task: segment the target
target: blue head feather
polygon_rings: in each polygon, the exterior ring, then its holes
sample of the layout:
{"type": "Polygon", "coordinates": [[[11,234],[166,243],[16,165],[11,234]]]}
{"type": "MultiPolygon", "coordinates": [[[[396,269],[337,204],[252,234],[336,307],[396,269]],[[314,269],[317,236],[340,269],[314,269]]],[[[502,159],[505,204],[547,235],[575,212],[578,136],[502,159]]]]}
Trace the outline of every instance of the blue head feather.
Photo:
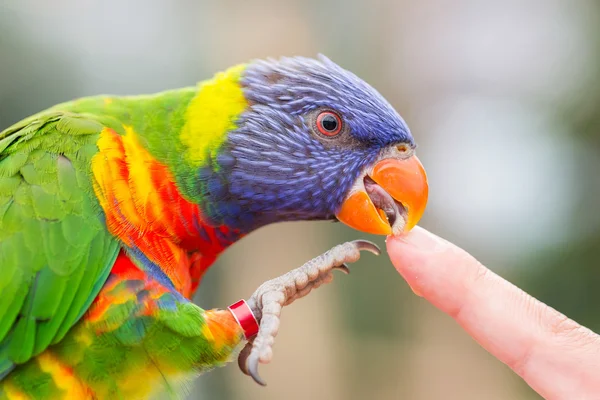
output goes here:
{"type": "Polygon", "coordinates": [[[238,128],[230,133],[217,158],[200,171],[200,180],[205,183],[203,211],[214,223],[227,225],[247,232],[272,222],[290,220],[333,219],[351,187],[364,168],[373,163],[384,148],[402,143],[414,147],[414,141],[406,124],[389,103],[373,88],[353,74],[343,69],[325,57],[321,55],[318,60],[298,57],[252,62],[245,70],[242,80],[245,95],[250,105],[237,122],[238,128]],[[319,136],[315,129],[316,115],[324,110],[333,110],[343,119],[343,132],[334,139],[319,136]]]}

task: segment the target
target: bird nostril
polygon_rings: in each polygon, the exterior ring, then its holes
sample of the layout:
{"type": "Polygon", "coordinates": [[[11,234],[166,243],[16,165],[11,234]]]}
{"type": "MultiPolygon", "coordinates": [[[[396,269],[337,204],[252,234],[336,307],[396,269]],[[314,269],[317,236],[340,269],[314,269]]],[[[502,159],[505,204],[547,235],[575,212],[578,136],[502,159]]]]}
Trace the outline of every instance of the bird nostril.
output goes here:
{"type": "Polygon", "coordinates": [[[399,152],[404,153],[408,151],[409,149],[409,147],[405,144],[400,144],[402,145],[397,145],[396,147],[399,152]]]}

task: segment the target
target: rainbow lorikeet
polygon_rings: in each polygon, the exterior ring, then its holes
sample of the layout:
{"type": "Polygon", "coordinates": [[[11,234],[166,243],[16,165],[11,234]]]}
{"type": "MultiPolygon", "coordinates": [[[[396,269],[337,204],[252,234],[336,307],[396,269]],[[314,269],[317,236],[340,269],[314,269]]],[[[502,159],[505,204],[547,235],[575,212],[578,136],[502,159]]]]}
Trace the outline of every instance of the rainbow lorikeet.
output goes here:
{"type": "Polygon", "coordinates": [[[57,105],[18,123],[0,133],[0,398],[16,399],[41,398],[144,398],[162,390],[168,390],[181,380],[228,361],[245,344],[238,357],[242,370],[263,384],[257,370],[258,363],[271,361],[271,346],[278,329],[281,308],[332,278],[333,269],[348,270],[346,263],[358,260],[360,249],[378,253],[377,246],[361,240],[337,246],[299,268],[262,285],[247,301],[225,309],[203,310],[190,301],[205,271],[223,250],[243,236],[266,224],[294,220],[338,220],[356,229],[375,234],[399,234],[414,227],[422,215],[427,201],[427,177],[414,152],[415,142],[404,121],[374,88],[321,55],[319,59],[293,58],[258,60],[231,68],[193,87],[134,97],[96,96],[57,105]]]}

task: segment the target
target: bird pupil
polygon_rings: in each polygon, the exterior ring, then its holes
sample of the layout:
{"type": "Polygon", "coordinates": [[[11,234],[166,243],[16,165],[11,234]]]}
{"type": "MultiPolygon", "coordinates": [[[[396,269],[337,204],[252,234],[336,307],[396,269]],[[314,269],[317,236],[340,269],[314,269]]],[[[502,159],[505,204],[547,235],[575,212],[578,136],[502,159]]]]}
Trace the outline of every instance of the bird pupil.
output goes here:
{"type": "Polygon", "coordinates": [[[336,130],[337,126],[337,121],[335,117],[331,115],[327,115],[322,118],[322,125],[324,129],[328,131],[332,131],[336,130]]]}

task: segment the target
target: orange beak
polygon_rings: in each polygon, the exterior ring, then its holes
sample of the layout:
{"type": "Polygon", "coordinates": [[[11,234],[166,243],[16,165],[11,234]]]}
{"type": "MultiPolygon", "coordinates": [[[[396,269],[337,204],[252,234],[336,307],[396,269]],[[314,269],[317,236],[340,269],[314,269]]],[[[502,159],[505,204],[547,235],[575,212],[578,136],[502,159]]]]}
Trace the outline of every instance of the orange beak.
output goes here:
{"type": "Polygon", "coordinates": [[[397,218],[404,218],[403,229],[396,228],[397,224],[391,223],[383,209],[377,207],[365,190],[358,190],[350,193],[336,216],[340,221],[353,228],[368,233],[385,235],[396,234],[410,231],[420,220],[425,210],[428,197],[428,185],[426,173],[419,159],[415,155],[403,160],[390,158],[379,161],[368,176],[394,200],[402,205],[404,215],[398,215],[397,218]]]}

